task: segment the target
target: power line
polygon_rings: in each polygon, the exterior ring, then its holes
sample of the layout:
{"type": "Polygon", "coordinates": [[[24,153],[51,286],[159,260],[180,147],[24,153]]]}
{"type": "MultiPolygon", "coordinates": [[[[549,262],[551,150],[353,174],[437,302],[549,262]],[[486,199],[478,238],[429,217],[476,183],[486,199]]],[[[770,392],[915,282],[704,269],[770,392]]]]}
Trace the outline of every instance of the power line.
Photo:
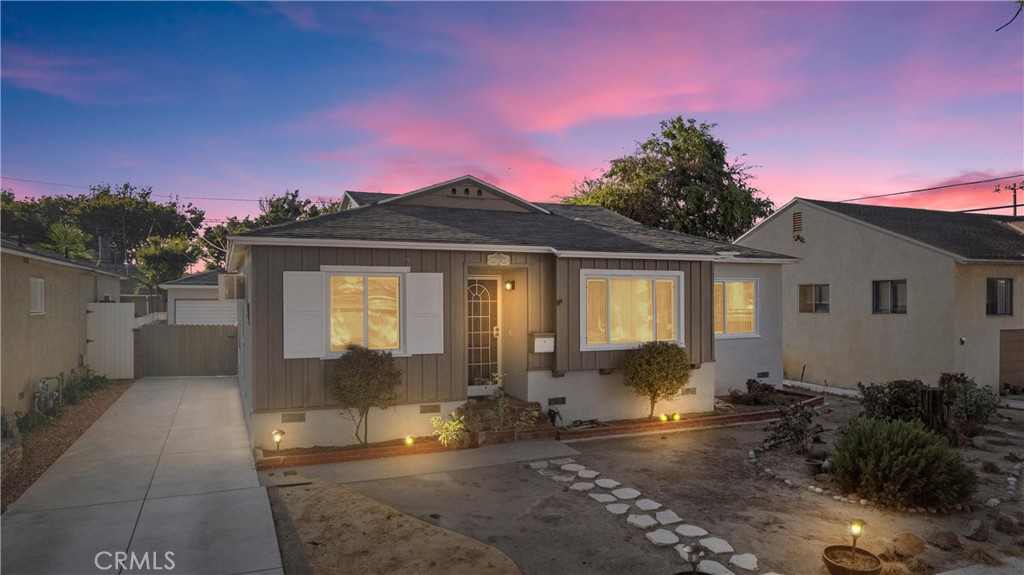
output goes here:
{"type": "Polygon", "coordinates": [[[24,182],[65,187],[77,188],[86,189],[91,189],[91,186],[84,186],[60,183],[40,181],[20,178],[8,176],[2,176],[2,179],[6,179],[24,182]]]}
{"type": "Polygon", "coordinates": [[[962,213],[967,213],[985,211],[1000,209],[1005,209],[1024,206],[1024,204],[1019,204],[1015,205],[1010,203],[1009,205],[988,207],[984,208],[978,208],[963,210],[958,211],[962,213]]]}
{"type": "Polygon", "coordinates": [[[876,195],[853,198],[839,201],[841,203],[870,199],[887,197],[910,194],[964,186],[977,184],[988,183],[1019,177],[1024,177],[1024,174],[1016,174],[1001,177],[982,180],[958,183],[906,191],[876,195]]]}

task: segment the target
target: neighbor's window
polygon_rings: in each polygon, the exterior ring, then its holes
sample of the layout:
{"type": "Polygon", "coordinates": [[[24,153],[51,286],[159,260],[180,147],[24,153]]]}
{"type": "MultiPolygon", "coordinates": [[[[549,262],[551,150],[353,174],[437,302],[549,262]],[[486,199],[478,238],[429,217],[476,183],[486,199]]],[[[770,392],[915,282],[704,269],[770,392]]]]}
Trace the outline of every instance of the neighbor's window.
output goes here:
{"type": "Polygon", "coordinates": [[[751,335],[757,333],[757,311],[756,280],[723,280],[714,282],[714,334],[719,335],[751,335]]]}
{"type": "Polygon", "coordinates": [[[1012,302],[1013,282],[1012,278],[987,278],[986,303],[986,314],[990,316],[1013,316],[1012,302]]]}
{"type": "Polygon", "coordinates": [[[330,276],[330,352],[343,352],[348,345],[355,344],[371,349],[382,350],[396,350],[400,348],[400,277],[395,275],[345,274],[330,276]]]}
{"type": "Polygon", "coordinates": [[[878,314],[907,314],[907,284],[906,280],[887,280],[885,281],[873,281],[873,313],[878,314]]]}
{"type": "Polygon", "coordinates": [[[45,314],[45,301],[44,280],[40,278],[30,278],[30,314],[34,315],[45,314]]]}
{"type": "Polygon", "coordinates": [[[677,341],[679,337],[678,323],[679,276],[651,277],[636,277],[609,275],[603,276],[584,274],[584,291],[582,317],[584,321],[585,346],[632,347],[636,344],[651,341],[677,341]]]}
{"type": "Polygon", "coordinates": [[[799,287],[799,313],[817,313],[826,314],[830,313],[830,284],[801,284],[799,287]]]}

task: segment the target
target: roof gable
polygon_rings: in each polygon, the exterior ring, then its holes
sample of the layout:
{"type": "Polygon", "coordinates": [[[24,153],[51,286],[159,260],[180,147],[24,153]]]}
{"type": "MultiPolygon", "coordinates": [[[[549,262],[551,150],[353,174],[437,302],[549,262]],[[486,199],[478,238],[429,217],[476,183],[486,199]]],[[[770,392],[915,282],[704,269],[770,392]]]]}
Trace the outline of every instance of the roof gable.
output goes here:
{"type": "Polygon", "coordinates": [[[378,200],[377,204],[414,205],[447,208],[547,214],[546,210],[535,204],[526,201],[470,175],[465,176],[402,194],[378,200]]]}

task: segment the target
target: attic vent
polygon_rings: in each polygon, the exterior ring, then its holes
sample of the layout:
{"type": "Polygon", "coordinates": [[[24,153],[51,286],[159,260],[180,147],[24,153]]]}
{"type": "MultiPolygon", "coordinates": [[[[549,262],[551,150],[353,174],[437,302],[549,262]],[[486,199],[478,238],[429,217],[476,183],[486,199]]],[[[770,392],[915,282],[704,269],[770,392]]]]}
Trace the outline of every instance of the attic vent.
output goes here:
{"type": "Polygon", "coordinates": [[[220,300],[243,300],[246,298],[245,287],[245,276],[242,274],[223,274],[218,276],[218,296],[220,300]]]}
{"type": "Polygon", "coordinates": [[[479,197],[482,196],[482,191],[481,189],[477,189],[476,191],[476,195],[479,197]]]}
{"type": "Polygon", "coordinates": [[[802,212],[794,212],[792,216],[793,233],[797,234],[803,231],[802,226],[802,212]]]}
{"type": "Polygon", "coordinates": [[[453,187],[451,190],[451,194],[453,195],[457,195],[457,189],[453,187]]]}
{"type": "Polygon", "coordinates": [[[468,195],[467,196],[470,194],[470,190],[468,187],[464,189],[464,195],[468,195]]]}

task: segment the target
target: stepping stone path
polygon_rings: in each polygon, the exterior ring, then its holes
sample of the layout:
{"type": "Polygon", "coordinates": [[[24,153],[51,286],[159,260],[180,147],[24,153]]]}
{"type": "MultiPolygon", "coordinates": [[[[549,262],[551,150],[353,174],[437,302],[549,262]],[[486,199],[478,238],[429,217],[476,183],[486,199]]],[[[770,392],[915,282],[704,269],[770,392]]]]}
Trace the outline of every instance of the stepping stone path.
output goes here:
{"type": "Polygon", "coordinates": [[[606,505],[606,510],[616,515],[622,515],[628,512],[631,506],[627,504],[618,503],[606,505]]]}
{"type": "Polygon", "coordinates": [[[636,502],[637,507],[642,510],[649,511],[657,509],[661,507],[661,504],[656,502],[649,499],[641,499],[636,502]]]}
{"type": "Polygon", "coordinates": [[[677,527],[675,532],[684,537],[702,537],[708,535],[708,532],[704,529],[693,525],[685,524],[677,527]]]}
{"type": "Polygon", "coordinates": [[[640,496],[640,492],[635,489],[631,488],[621,488],[613,491],[612,494],[619,499],[625,500],[634,499],[640,496]]]}
{"type": "Polygon", "coordinates": [[[658,525],[657,520],[648,515],[631,514],[627,519],[627,523],[634,526],[642,529],[646,529],[658,525]]]}
{"type": "MultiPolygon", "coordinates": [[[[572,483],[567,490],[578,492],[588,492],[598,488],[612,492],[586,493],[590,498],[605,505],[606,510],[613,515],[627,515],[626,524],[645,530],[656,528],[645,533],[645,538],[657,547],[673,547],[679,556],[688,563],[691,546],[680,542],[680,537],[692,539],[701,538],[698,543],[713,555],[729,554],[728,564],[746,571],[756,571],[758,567],[757,557],[751,553],[735,554],[732,545],[720,537],[707,537],[708,531],[698,526],[687,524],[675,525],[682,522],[682,518],[672,509],[662,509],[662,504],[647,498],[642,498],[639,490],[628,487],[622,487],[620,482],[607,478],[596,479],[601,473],[576,463],[573,458],[561,458],[544,461],[535,461],[528,464],[530,469],[559,483],[572,483]],[[657,511],[654,515],[629,512],[633,507],[629,500],[635,500],[635,507],[642,511],[657,511]],[[595,480],[590,482],[576,479],[595,480]]],[[[700,561],[697,569],[710,575],[737,575],[719,561],[707,558],[700,561]]],[[[778,575],[773,572],[764,575],[778,575]]]]}
{"type": "Polygon", "coordinates": [[[646,534],[646,538],[652,542],[655,546],[671,546],[676,544],[679,542],[679,538],[673,532],[663,529],[659,529],[646,534]]]}
{"type": "Polygon", "coordinates": [[[670,510],[664,510],[656,513],[655,517],[661,525],[670,525],[676,523],[680,523],[682,520],[674,511],[670,510]]]}

